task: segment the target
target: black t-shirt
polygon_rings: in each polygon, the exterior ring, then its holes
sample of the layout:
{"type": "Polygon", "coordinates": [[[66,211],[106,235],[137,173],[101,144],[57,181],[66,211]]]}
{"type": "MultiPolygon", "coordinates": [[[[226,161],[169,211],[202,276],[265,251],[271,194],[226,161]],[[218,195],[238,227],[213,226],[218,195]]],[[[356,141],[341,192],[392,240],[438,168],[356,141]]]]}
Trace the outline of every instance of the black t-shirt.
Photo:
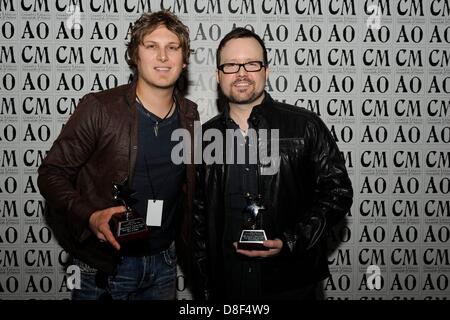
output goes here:
{"type": "Polygon", "coordinates": [[[139,201],[132,207],[146,220],[148,200],[164,200],[162,216],[161,227],[150,226],[150,238],[144,243],[131,243],[125,253],[133,255],[154,254],[167,249],[175,238],[175,231],[174,224],[178,201],[182,193],[182,185],[185,178],[185,164],[175,165],[171,158],[171,153],[174,146],[180,142],[171,140],[172,132],[181,127],[177,108],[171,116],[163,120],[146,110],[141,104],[137,103],[139,121],[138,132],[138,149],[133,181],[133,189],[137,192],[132,196],[139,201]],[[155,126],[158,121],[157,135],[155,131],[155,126]]]}

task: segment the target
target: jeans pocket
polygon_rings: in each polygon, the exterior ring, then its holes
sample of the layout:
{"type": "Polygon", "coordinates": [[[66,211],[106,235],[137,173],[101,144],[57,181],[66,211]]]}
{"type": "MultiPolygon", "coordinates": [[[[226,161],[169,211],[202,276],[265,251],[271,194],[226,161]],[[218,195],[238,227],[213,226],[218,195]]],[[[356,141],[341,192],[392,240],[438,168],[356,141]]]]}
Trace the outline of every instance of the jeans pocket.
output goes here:
{"type": "Polygon", "coordinates": [[[164,261],[165,261],[167,265],[172,266],[170,267],[176,266],[177,262],[177,259],[175,245],[176,244],[172,243],[169,248],[163,251],[164,261]]]}

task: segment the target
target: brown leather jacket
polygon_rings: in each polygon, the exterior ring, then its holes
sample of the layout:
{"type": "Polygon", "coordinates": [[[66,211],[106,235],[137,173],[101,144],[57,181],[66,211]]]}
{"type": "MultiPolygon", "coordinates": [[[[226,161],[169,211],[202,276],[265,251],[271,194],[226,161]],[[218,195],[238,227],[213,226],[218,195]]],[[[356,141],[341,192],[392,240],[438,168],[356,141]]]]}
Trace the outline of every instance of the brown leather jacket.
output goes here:
{"type": "MultiPolygon", "coordinates": [[[[135,104],[135,94],[136,82],[116,88],[84,96],[51,148],[39,169],[38,185],[41,193],[47,201],[46,219],[60,245],[73,256],[92,266],[108,273],[114,273],[119,254],[108,243],[100,243],[89,229],[88,223],[90,215],[96,211],[114,206],[112,195],[112,183],[132,179],[137,155],[138,137],[138,119],[135,104]]],[[[180,265],[185,268],[190,265],[189,261],[191,244],[191,224],[192,204],[195,176],[193,164],[188,164],[186,168],[186,179],[183,189],[185,195],[183,212],[177,213],[177,252],[180,265]]],[[[181,123],[182,127],[188,129],[193,137],[194,121],[199,119],[196,104],[175,93],[175,97],[179,106],[181,123]]]]}

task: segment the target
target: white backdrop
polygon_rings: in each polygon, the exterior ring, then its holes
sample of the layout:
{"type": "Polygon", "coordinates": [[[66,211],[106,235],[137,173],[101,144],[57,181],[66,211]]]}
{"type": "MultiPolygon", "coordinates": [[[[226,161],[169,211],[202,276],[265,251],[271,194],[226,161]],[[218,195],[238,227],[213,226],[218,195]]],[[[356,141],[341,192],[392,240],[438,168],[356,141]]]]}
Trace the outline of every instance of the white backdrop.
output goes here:
{"type": "MultiPolygon", "coordinates": [[[[347,217],[347,223],[330,234],[330,243],[341,243],[330,255],[329,261],[333,276],[323,283],[327,299],[450,299],[450,271],[449,250],[450,228],[450,94],[450,1],[444,0],[153,0],[0,0],[0,299],[61,299],[69,296],[62,264],[68,256],[56,243],[42,219],[43,201],[36,186],[37,168],[81,97],[89,92],[110,88],[129,81],[130,73],[124,59],[125,45],[130,25],[144,12],[166,8],[176,13],[190,27],[192,47],[195,51],[190,60],[189,98],[198,103],[202,122],[216,115],[215,51],[220,39],[235,26],[246,26],[262,36],[268,48],[271,76],[266,88],[273,97],[318,113],[328,125],[344,154],[355,192],[354,204],[347,217]],[[382,280],[378,289],[370,287],[378,270],[382,280]]],[[[190,298],[180,273],[178,285],[180,299],[190,298]]]]}

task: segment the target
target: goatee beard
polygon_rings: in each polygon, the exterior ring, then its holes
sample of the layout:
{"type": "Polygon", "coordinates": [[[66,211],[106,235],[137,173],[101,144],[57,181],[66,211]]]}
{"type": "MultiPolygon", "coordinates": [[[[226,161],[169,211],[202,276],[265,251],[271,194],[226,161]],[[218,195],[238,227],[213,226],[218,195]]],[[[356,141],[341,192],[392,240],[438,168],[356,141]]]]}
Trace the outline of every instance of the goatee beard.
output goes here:
{"type": "Polygon", "coordinates": [[[235,99],[232,94],[230,96],[226,97],[230,103],[239,104],[249,104],[259,99],[264,93],[264,91],[263,91],[258,94],[256,92],[248,98],[244,100],[242,99],[235,99]]]}

